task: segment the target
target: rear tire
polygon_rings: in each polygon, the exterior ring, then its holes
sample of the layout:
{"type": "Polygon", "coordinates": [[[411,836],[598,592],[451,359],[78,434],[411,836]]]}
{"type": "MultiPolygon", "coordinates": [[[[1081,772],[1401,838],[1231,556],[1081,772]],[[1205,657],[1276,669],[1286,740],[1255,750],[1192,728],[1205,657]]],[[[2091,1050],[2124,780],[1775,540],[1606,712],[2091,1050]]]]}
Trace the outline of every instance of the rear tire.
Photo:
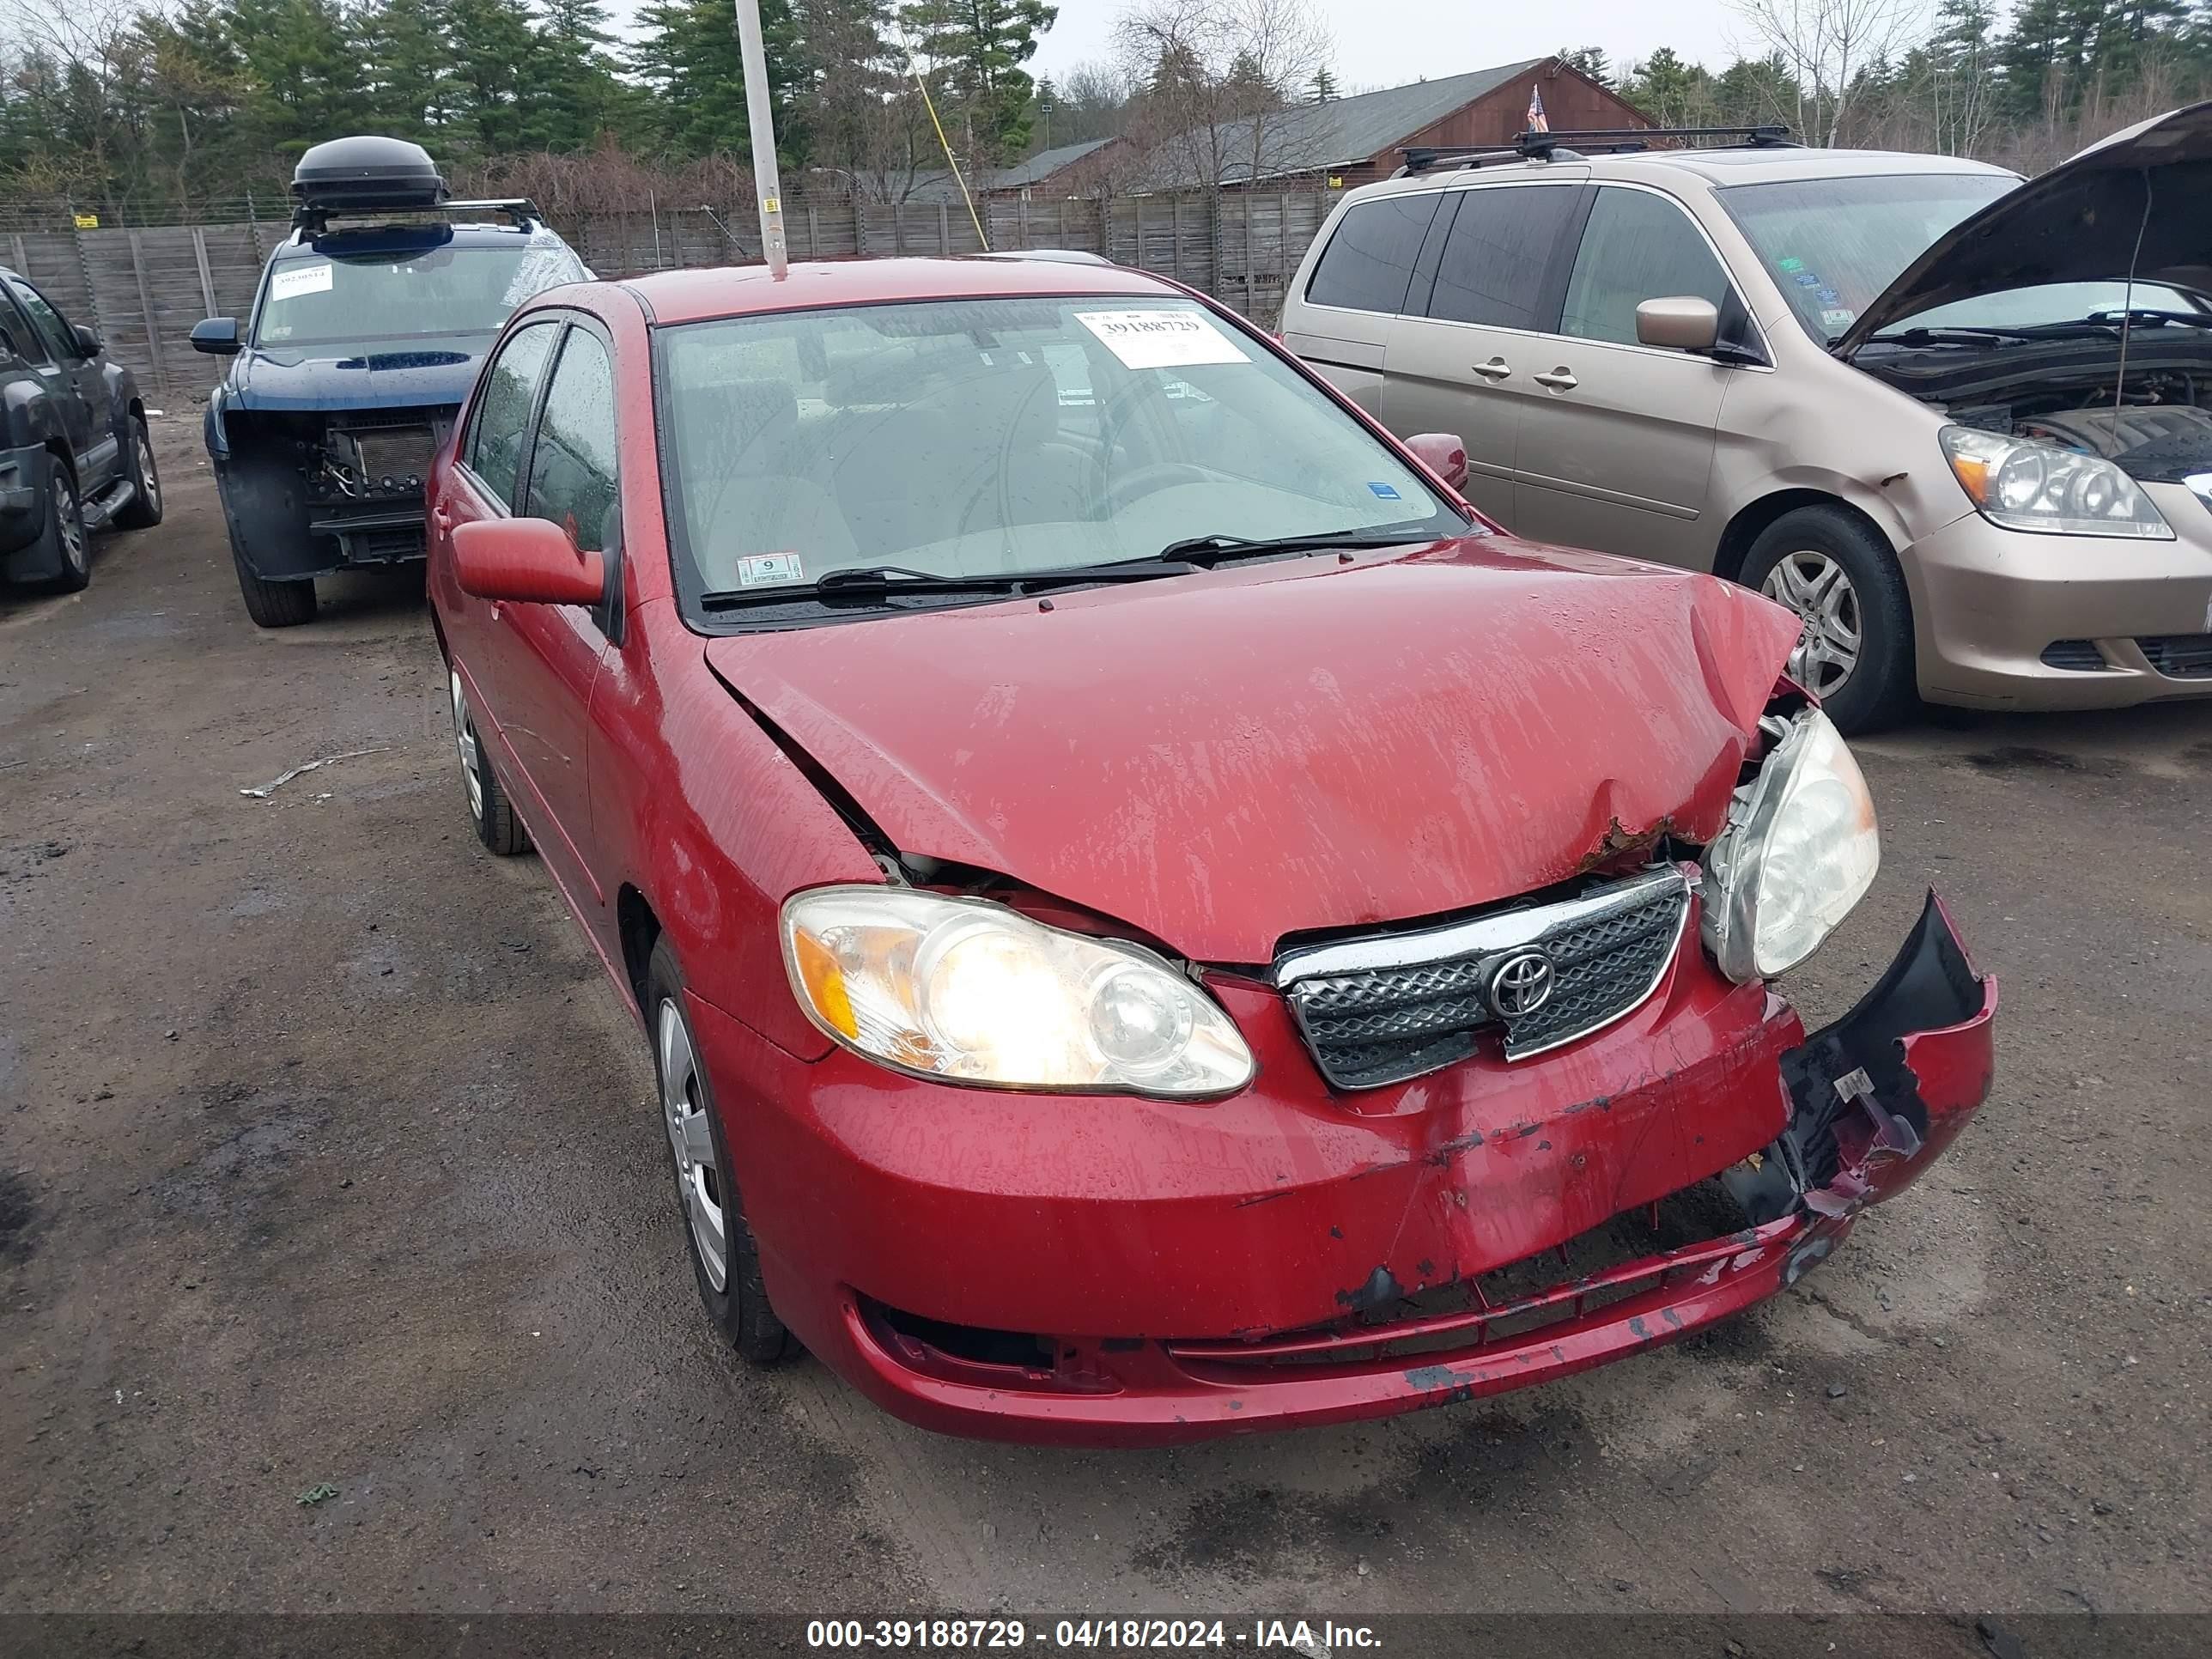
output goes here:
{"type": "Polygon", "coordinates": [[[483,846],[498,856],[514,856],[531,850],[529,836],[502,787],[477,729],[459,671],[448,665],[447,677],[455,740],[473,826],[483,846]]]}
{"type": "Polygon", "coordinates": [[[648,967],[646,1001],[647,1024],[653,1042],[663,1124],[678,1183],[678,1206],[700,1296],[713,1322],[744,1359],[769,1367],[803,1351],[770,1306],[762,1277],[757,1245],[744,1216],[726,1140],[685,1012],[684,983],[672,949],[665,935],[656,942],[648,967]]]}
{"type": "Polygon", "coordinates": [[[300,625],[312,620],[317,613],[317,596],[312,579],[272,581],[263,580],[252,572],[238,544],[234,532],[231,538],[231,550],[240,588],[249,617],[259,628],[274,629],[300,625]]]}
{"type": "Polygon", "coordinates": [[[1859,517],[1838,507],[1815,506],[1795,509],[1775,520],[1752,544],[1739,580],[1798,611],[1805,629],[1789,664],[1792,677],[1819,696],[1832,721],[1846,735],[1875,730],[1906,717],[1917,704],[1916,666],[1910,598],[1894,556],[1882,536],[1859,517]]]}
{"type": "Polygon", "coordinates": [[[133,416],[131,423],[131,478],[135,491],[131,503],[113,520],[117,528],[126,530],[149,528],[160,525],[164,513],[160,482],[147,425],[143,416],[133,416]]]}
{"type": "Polygon", "coordinates": [[[47,505],[46,523],[34,544],[33,568],[44,564],[57,568],[57,573],[46,584],[52,592],[72,592],[83,591],[89,584],[88,537],[83,521],[82,504],[72,472],[58,457],[47,453],[45,495],[47,505]]]}

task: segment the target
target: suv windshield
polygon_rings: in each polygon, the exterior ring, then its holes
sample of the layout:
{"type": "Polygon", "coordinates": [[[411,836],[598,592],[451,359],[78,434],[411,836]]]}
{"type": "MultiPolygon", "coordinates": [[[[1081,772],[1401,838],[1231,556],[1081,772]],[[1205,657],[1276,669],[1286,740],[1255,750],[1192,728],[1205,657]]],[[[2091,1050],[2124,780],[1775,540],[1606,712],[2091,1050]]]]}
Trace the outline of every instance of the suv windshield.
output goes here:
{"type": "Polygon", "coordinates": [[[1817,341],[1832,342],[1934,241],[1985,204],[2016,187],[2016,179],[1994,173],[1946,174],[1911,173],[1786,181],[1734,186],[1716,192],[1789,300],[1796,319],[1817,341]]]}
{"type": "Polygon", "coordinates": [[[587,272],[566,245],[551,237],[517,237],[501,246],[397,246],[388,238],[349,246],[338,236],[321,238],[314,246],[285,250],[276,257],[257,315],[253,337],[258,344],[306,345],[495,332],[520,303],[547,288],[585,279],[587,272]]]}
{"type": "Polygon", "coordinates": [[[926,576],[999,578],[1157,557],[1180,539],[1214,536],[1246,539],[1381,534],[1412,541],[1468,534],[1468,520],[1293,368],[1188,300],[1121,296],[946,301],[775,314],[673,326],[657,332],[660,451],[678,521],[678,568],[687,595],[806,586],[837,569],[889,566],[926,576]]]}

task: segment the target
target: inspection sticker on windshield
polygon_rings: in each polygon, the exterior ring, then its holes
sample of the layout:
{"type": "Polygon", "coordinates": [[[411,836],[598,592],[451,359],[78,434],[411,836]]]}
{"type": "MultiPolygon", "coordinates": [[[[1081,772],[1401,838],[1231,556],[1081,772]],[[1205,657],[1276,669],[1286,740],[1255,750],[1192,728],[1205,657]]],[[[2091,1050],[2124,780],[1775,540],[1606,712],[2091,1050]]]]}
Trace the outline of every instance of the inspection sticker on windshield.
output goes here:
{"type": "Polygon", "coordinates": [[[1125,367],[1139,369],[1250,362],[1249,356],[1206,317],[1196,310],[1121,310],[1074,313],[1077,320],[1101,341],[1125,367]]]}
{"type": "Polygon", "coordinates": [[[741,557],[738,562],[738,580],[741,587],[797,582],[804,580],[800,556],[795,550],[774,554],[741,557]]]}
{"type": "Polygon", "coordinates": [[[270,277],[270,297],[272,301],[281,301],[303,295],[329,291],[332,287],[333,270],[327,261],[277,270],[270,277]]]}

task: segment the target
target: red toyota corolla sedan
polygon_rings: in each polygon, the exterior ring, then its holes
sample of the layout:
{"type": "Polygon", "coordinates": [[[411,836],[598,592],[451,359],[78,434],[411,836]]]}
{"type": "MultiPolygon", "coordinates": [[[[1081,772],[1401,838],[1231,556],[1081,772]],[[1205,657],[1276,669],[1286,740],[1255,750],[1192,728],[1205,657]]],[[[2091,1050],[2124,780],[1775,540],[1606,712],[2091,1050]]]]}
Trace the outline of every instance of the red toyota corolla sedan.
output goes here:
{"type": "Polygon", "coordinates": [[[1559,1377],[1698,1328],[1785,1286],[1942,1152],[1985,1096],[1996,999],[1934,899],[1892,968],[1849,1016],[1811,1037],[1768,981],[1814,951],[1872,882],[1879,855],[1874,808],[1846,745],[1784,672],[1797,623],[1764,599],[1708,576],[1512,541],[1458,498],[1454,440],[1395,441],[1236,315],[1146,274],[1060,262],[946,259],[690,272],[552,290],[513,318],[432,480],[431,588],[471,813],[493,852],[536,848],[651,1039],[681,1214],[711,1316],[756,1361],[805,1347],[888,1410],[936,1429],[1012,1438],[1127,1445],[1380,1415],[1559,1377]]]}

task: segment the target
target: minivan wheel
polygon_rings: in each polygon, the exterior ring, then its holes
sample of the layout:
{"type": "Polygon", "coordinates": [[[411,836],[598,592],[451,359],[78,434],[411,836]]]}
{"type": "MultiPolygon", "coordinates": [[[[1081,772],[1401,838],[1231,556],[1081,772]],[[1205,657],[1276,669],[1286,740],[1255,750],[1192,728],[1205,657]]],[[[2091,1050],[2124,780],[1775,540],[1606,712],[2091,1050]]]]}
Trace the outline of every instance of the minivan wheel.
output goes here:
{"type": "Polygon", "coordinates": [[[1901,573],[1885,540],[1867,524],[1839,507],[1808,507],[1784,514],[1757,538],[1749,551],[1740,580],[1798,613],[1803,629],[1788,663],[1791,677],[1816,695],[1836,726],[1846,733],[1873,730],[1903,717],[1915,699],[1915,674],[1910,603],[1901,573]]]}
{"type": "Polygon", "coordinates": [[[655,944],[647,971],[646,1008],[653,1050],[663,1124],[671,1152],[678,1201],[699,1294],[716,1327],[745,1359],[760,1365],[773,1364],[799,1352],[799,1346],[769,1305],[763,1280],[757,1244],[744,1214],[727,1145],[684,1010],[685,988],[672,950],[665,936],[655,944]]]}

